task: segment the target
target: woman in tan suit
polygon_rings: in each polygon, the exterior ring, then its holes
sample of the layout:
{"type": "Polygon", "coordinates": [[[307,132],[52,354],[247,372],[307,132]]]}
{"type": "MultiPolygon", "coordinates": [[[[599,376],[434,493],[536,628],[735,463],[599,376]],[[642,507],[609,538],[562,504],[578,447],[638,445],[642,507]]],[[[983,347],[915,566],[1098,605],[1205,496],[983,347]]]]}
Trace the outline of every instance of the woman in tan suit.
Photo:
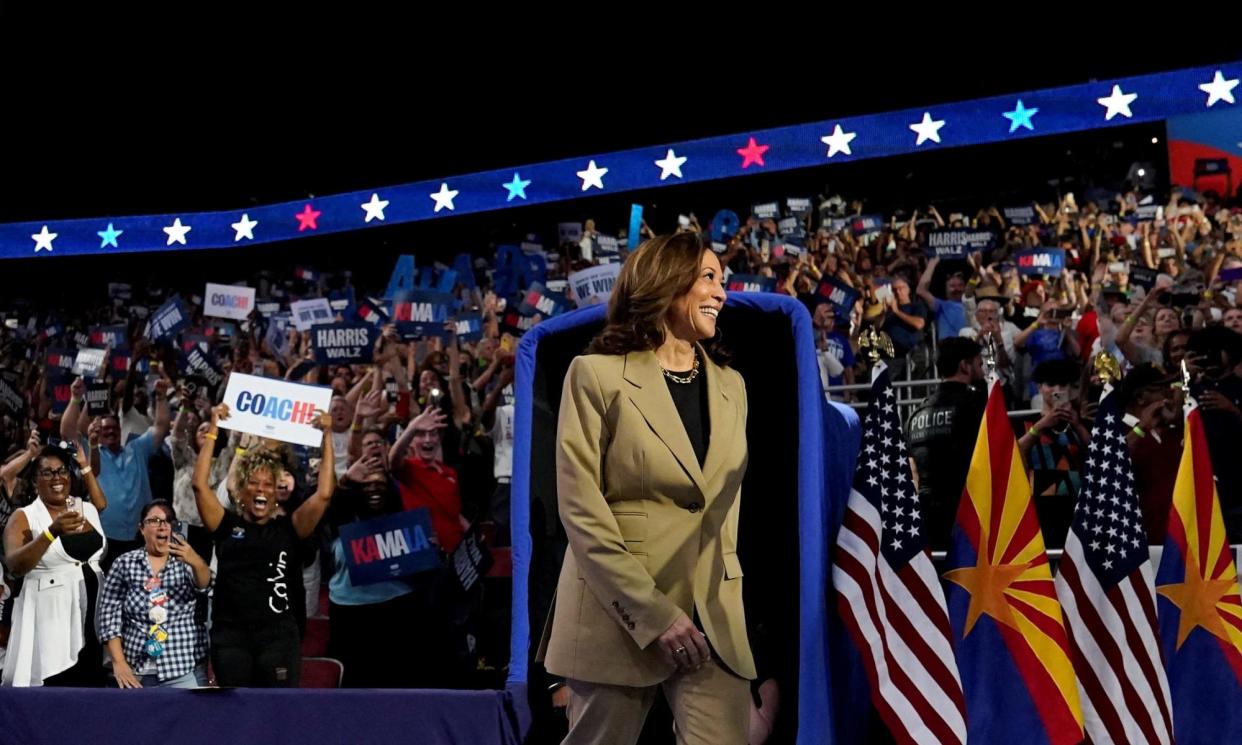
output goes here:
{"type": "Polygon", "coordinates": [[[748,720],[749,680],[755,676],[742,605],[742,571],[736,554],[741,484],[747,462],[745,385],[740,375],[726,366],[715,323],[726,298],[720,261],[691,232],[649,239],[625,262],[611,297],[606,327],[571,365],[565,381],[558,427],[557,476],[559,512],[570,542],[559,579],[553,615],[546,628],[540,654],[549,672],[565,677],[570,691],[568,743],[635,743],[659,686],[672,706],[678,743],[745,744],[748,720]]]}

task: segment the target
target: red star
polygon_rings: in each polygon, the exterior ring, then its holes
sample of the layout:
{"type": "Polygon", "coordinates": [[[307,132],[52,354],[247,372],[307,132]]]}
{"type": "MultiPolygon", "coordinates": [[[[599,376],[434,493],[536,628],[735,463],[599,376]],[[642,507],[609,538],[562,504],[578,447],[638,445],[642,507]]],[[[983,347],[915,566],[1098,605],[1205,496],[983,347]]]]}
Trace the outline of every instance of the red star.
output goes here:
{"type": "Polygon", "coordinates": [[[764,153],[769,150],[770,146],[757,144],[754,137],[750,137],[746,147],[738,149],[736,152],[744,158],[741,167],[744,169],[753,164],[758,164],[760,167],[765,165],[763,158],[764,153]]]}
{"type": "Polygon", "coordinates": [[[303,212],[296,214],[295,216],[299,222],[298,233],[308,229],[313,230],[317,230],[317,219],[322,213],[313,209],[309,203],[305,205],[303,212]]]}

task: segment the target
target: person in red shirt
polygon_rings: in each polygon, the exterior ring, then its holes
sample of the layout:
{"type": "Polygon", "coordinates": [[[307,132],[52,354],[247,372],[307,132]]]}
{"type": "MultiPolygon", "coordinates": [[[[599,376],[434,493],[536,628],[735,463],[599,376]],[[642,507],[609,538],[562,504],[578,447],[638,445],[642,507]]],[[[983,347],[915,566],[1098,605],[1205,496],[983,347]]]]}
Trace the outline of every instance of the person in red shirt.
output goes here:
{"type": "Polygon", "coordinates": [[[389,461],[393,466],[393,474],[397,481],[404,509],[426,508],[430,511],[432,526],[443,552],[451,553],[461,541],[470,523],[462,516],[460,491],[456,471],[442,462],[441,431],[447,424],[447,418],[439,406],[429,406],[411,421],[390,450],[389,461]]]}

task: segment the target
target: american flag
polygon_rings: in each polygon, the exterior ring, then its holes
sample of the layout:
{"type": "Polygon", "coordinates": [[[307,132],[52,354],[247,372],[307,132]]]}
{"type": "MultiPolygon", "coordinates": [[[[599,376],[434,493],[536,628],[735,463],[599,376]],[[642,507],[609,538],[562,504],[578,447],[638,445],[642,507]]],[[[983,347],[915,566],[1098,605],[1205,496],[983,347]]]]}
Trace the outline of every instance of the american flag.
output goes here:
{"type": "Polygon", "coordinates": [[[948,614],[940,582],[929,554],[918,495],[915,489],[894,394],[887,371],[883,369],[873,382],[871,403],[864,420],[862,443],[850,498],[834,552],[832,577],[837,595],[837,608],[862,656],[870,684],[872,702],[898,743],[964,743],[966,738],[965,703],[953,649],[948,614]]]}
{"type": "Polygon", "coordinates": [[[1173,739],[1169,688],[1159,646],[1154,580],[1125,431],[1117,394],[1108,394],[1100,404],[1090,444],[1084,480],[1056,580],[1057,595],[1065,614],[1074,667],[1079,681],[1086,731],[1093,743],[1171,743],[1173,739]]]}
{"type": "Polygon", "coordinates": [[[360,319],[369,324],[376,326],[380,326],[387,322],[387,316],[371,301],[367,299],[358,304],[356,311],[360,319]]]}

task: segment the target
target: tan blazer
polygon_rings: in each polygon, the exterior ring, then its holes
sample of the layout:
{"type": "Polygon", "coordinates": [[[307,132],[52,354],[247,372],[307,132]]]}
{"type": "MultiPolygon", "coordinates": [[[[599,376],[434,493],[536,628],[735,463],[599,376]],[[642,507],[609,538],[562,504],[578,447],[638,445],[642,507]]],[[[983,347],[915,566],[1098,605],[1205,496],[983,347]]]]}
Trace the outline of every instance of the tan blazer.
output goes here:
{"type": "Polygon", "coordinates": [[[738,675],[752,680],[756,673],[748,641],[742,602],[742,570],[736,554],[741,484],[748,460],[745,431],[747,400],[743,380],[736,371],[716,365],[700,351],[705,363],[710,440],[703,468],[699,464],[653,351],[617,355],[587,355],[574,358],[565,380],[558,427],[557,478],[559,512],[570,541],[559,579],[553,614],[546,625],[538,656],[552,674],[589,682],[639,687],[659,684],[676,671],[664,661],[654,642],[682,612],[693,619],[696,609],[702,629],[726,666],[738,675]]]}

